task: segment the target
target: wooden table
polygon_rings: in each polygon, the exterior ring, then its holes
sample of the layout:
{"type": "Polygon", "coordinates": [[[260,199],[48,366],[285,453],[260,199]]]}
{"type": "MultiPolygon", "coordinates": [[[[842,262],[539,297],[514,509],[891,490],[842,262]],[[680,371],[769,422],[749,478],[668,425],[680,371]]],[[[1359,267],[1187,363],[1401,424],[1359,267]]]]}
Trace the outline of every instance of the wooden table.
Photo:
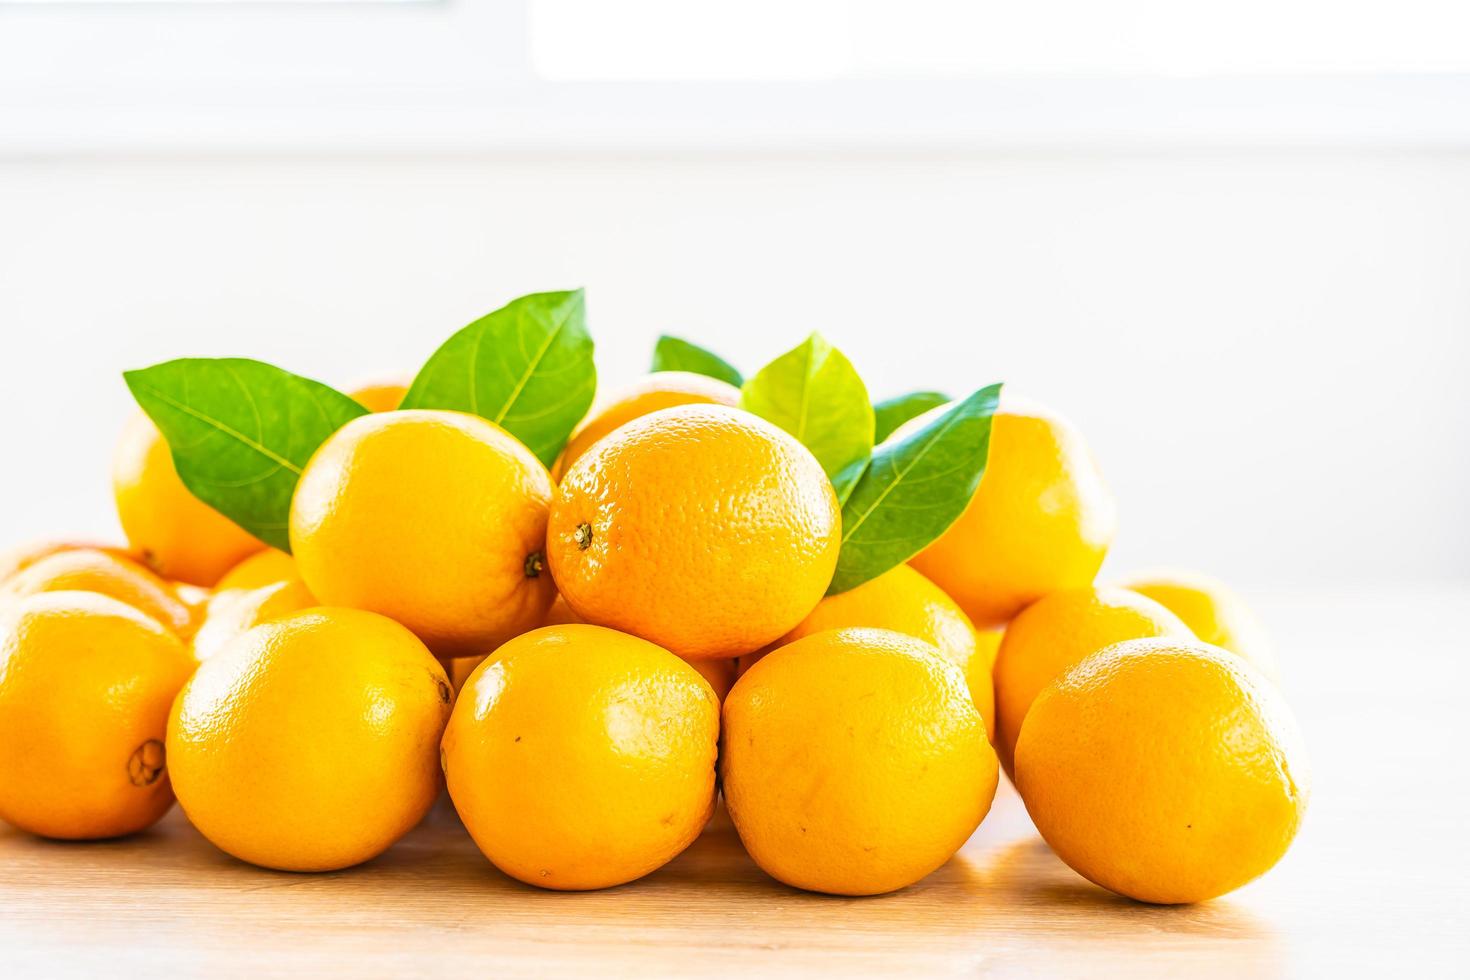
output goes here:
{"type": "Polygon", "coordinates": [[[1292,852],[1271,875],[1226,898],[1194,907],[1157,908],[1126,901],[1086,883],[1049,854],[1006,785],[991,815],[958,857],[931,877],[897,895],[844,900],[798,892],[766,878],[747,858],[724,815],[677,861],[639,883],[593,894],[543,892],[504,878],[483,859],[443,801],[425,823],[386,855],[365,867],[323,876],[260,871],[215,851],[175,812],[151,833],[108,844],[58,844],[0,827],[0,976],[450,976],[830,973],[844,975],[1085,975],[1218,977],[1367,974],[1470,976],[1470,851],[1466,780],[1470,590],[1392,598],[1346,595],[1261,601],[1280,642],[1288,689],[1313,749],[1315,793],[1305,828],[1292,852]]]}

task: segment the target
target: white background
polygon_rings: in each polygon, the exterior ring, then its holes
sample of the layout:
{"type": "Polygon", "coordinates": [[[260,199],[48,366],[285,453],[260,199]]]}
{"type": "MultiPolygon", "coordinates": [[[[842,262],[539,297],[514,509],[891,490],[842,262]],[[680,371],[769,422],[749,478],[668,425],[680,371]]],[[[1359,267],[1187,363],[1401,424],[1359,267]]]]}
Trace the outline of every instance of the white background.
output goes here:
{"type": "MultiPolygon", "coordinates": [[[[770,31],[749,30],[719,50],[720,21],[665,23],[716,46],[694,60],[638,23],[603,19],[575,38],[576,2],[530,4],[294,5],[0,5],[0,369],[0,424],[7,478],[0,482],[0,542],[62,534],[114,534],[106,459],[129,403],[118,372],[177,355],[249,354],[337,384],[411,372],[451,330],[524,291],[586,285],[604,384],[625,383],[645,367],[655,335],[670,331],[711,346],[749,371],[816,328],[854,358],[877,397],[926,386],[958,393],[1001,379],[1068,412],[1083,426],[1120,501],[1122,525],[1109,568],[1165,563],[1203,568],[1250,588],[1470,581],[1470,390],[1470,120],[1463,69],[1470,58],[1434,30],[1389,32],[1375,50],[1371,3],[1353,5],[1321,52],[1296,42],[1249,50],[1182,21],[1138,44],[1087,40],[1074,23],[1064,45],[1030,22],[1018,48],[924,29],[946,4],[927,1],[887,47],[868,41],[824,46],[833,2],[807,3],[782,22],[797,33],[742,60],[770,31]],[[724,82],[681,82],[705,65],[724,82]]],[[[1411,9],[1428,26],[1453,6],[1424,0],[1411,9]]],[[[1235,31],[1270,10],[1246,4],[1235,31]]],[[[1320,13],[1301,0],[1295,16],[1309,26],[1320,13]]]]}

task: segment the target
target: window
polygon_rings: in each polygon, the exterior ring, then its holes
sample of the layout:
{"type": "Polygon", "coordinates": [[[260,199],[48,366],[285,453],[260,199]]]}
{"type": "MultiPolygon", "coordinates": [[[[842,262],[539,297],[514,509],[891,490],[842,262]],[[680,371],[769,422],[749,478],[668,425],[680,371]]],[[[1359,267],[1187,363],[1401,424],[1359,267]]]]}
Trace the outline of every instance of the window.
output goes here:
{"type": "Polygon", "coordinates": [[[1099,140],[1128,143],[1212,141],[1470,142],[1470,5],[1445,0],[733,0],[0,0],[0,149],[329,148],[347,146],[510,148],[773,146],[805,145],[1026,144],[1099,140]]]}

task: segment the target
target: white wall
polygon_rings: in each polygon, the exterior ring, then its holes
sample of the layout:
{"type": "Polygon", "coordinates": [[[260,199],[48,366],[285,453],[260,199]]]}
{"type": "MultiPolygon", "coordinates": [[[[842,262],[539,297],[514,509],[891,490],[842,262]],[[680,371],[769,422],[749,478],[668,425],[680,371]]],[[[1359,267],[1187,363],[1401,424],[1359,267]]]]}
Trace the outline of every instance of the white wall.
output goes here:
{"type": "Polygon", "coordinates": [[[1159,562],[1196,565],[1253,585],[1470,579],[1470,394],[1461,379],[1470,365],[1470,154],[1360,151],[1130,154],[1062,151],[958,156],[595,158],[406,157],[367,159],[0,159],[0,542],[56,533],[112,533],[106,454],[129,402],[117,372],[176,355],[248,354],[336,383],[412,370],[452,329],[522,291],[586,284],[604,380],[627,380],[643,368],[656,333],[680,332],[751,368],[818,328],[854,358],[878,396],[927,385],[959,392],[1001,378],[1072,413],[1084,426],[1121,501],[1122,528],[1110,567],[1159,562]]]}

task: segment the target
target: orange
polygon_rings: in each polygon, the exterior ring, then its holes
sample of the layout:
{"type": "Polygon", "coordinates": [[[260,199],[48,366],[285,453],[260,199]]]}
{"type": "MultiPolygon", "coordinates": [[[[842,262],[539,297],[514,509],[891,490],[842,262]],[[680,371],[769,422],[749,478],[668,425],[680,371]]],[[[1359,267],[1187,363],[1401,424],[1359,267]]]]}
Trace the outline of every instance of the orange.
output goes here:
{"type": "Polygon", "coordinates": [[[1223,582],[1201,574],[1175,570],[1154,570],[1132,576],[1119,585],[1155,600],[1176,614],[1204,642],[1223,648],[1244,658],[1273,681],[1278,680],[1279,672],[1265,630],[1244,601],[1223,582]]]}
{"type": "Polygon", "coordinates": [[[833,488],[813,455],[791,436],[754,415],[723,406],[689,405],[657,411],[628,423],[595,444],[565,474],[555,494],[547,536],[547,558],[558,587],[572,609],[586,620],[637,635],[688,659],[732,658],[758,649],[794,627],[816,606],[832,577],[840,543],[840,512],[833,488]]]}
{"type": "Polygon", "coordinates": [[[997,750],[1008,773],[1012,773],[1011,760],[1024,717],[1035,697],[1064,671],[1104,647],[1125,640],[1163,636],[1193,638],[1186,625],[1160,604],[1131,591],[1111,588],[1082,588],[1057,592],[1028,607],[1008,625],[999,648],[994,669],[997,715],[997,750]]]}
{"type": "Polygon", "coordinates": [[[1296,724],[1273,685],[1237,656],[1198,641],[1157,638],[1118,643],[1072,667],[1037,698],[1023,726],[1016,752],[1016,785],[1038,830],[1059,857],[1084,877],[1117,893],[1147,902],[1170,904],[1202,901],[1227,893],[1268,871],[1286,852],[1300,824],[1308,798],[1307,763],[1296,724]]]}
{"type": "MultiPolygon", "coordinates": [[[[993,419],[987,468],[973,497],[958,520],[911,563],[959,603],[979,629],[1002,626],[1027,605],[1053,591],[1090,585],[1102,562],[1116,528],[1115,504],[1079,432],[1069,422],[1041,408],[1007,397],[993,419]]],[[[907,425],[924,424],[933,412],[907,425]]]]}
{"type": "Polygon", "coordinates": [[[557,480],[596,442],[628,422],[658,410],[686,404],[715,404],[739,407],[741,394],[739,388],[720,380],[689,372],[665,371],[650,374],[633,386],[620,392],[605,404],[597,407],[575,430],[557,462],[553,474],[557,480]]]}
{"type": "MultiPolygon", "coordinates": [[[[908,565],[901,565],[851,590],[823,598],[805,619],[771,646],[775,649],[824,630],[857,627],[887,629],[924,640],[939,649],[940,653],[970,678],[970,666],[977,653],[976,634],[964,612],[935,585],[908,565]]],[[[972,696],[991,736],[994,732],[994,694],[990,679],[989,662],[985,660],[976,672],[978,682],[970,685],[972,696]]],[[[746,670],[751,660],[760,658],[762,654],[740,658],[746,670]]]]}
{"type": "Polygon", "coordinates": [[[216,591],[224,591],[232,589],[256,589],[271,584],[297,578],[298,574],[294,560],[289,554],[274,548],[267,548],[247,558],[229,570],[218,582],[215,587],[216,591]]]}
{"type": "Polygon", "coordinates": [[[212,589],[207,588],[176,581],[171,581],[167,583],[173,590],[178,597],[190,611],[193,622],[197,624],[202,621],[208,602],[214,593],[212,589]]]}
{"type": "Polygon", "coordinates": [[[0,588],[0,597],[13,598],[47,592],[74,591],[92,592],[110,596],[137,609],[187,640],[195,628],[194,613],[169,583],[137,563],[99,551],[77,549],[57,553],[33,563],[26,570],[15,575],[0,588]]]}
{"type": "Polygon", "coordinates": [[[39,561],[52,555],[73,550],[83,550],[100,551],[113,556],[131,560],[136,558],[124,549],[93,543],[70,541],[42,540],[11,548],[0,554],[0,584],[39,561]]]}
{"type": "Polygon", "coordinates": [[[456,696],[462,691],[464,685],[477,667],[486,659],[488,655],[475,657],[453,658],[442,662],[451,681],[453,691],[456,696]]]}
{"type": "Polygon", "coordinates": [[[379,382],[359,386],[348,392],[349,396],[371,412],[377,413],[397,410],[408,390],[408,385],[394,382],[379,382]]]}
{"type": "Polygon", "coordinates": [[[266,585],[256,589],[232,589],[219,591],[209,601],[202,624],[190,642],[190,647],[196,659],[202,661],[215,655],[237,636],[255,626],[318,605],[302,581],[295,578],[266,585]]]}
{"type": "MultiPolygon", "coordinates": [[[[581,624],[585,622],[575,613],[561,596],[557,595],[548,609],[540,625],[545,626],[576,624],[581,624]]],[[[478,656],[452,659],[446,665],[452,679],[456,693],[460,691],[468,678],[479,665],[487,658],[488,654],[478,656]]]]}
{"type": "Polygon", "coordinates": [[[976,704],[986,721],[987,729],[991,742],[995,744],[996,717],[993,669],[1003,635],[1003,630],[975,630],[975,652],[965,666],[966,680],[976,704]]]}
{"type": "Polygon", "coordinates": [[[723,792],[732,820],[749,854],[768,874],[794,887],[843,895],[871,895],[895,890],[916,882],[945,863],[969,837],[987,813],[997,785],[997,762],[961,671],[925,641],[887,630],[845,629],[817,633],[776,650],[753,666],[736,684],[724,704],[721,766],[723,792]]]}
{"type": "Polygon", "coordinates": [[[391,617],[409,628],[443,659],[485,654],[504,641],[539,624],[556,592],[543,564],[551,483],[545,467],[520,443],[493,422],[465,413],[441,411],[397,411],[356,418],[326,440],[304,468],[291,505],[290,538],[300,576],[323,605],[358,607],[391,617]]]}
{"type": "Polygon", "coordinates": [[[722,660],[700,660],[686,661],[708,683],[715,694],[718,701],[723,702],[736,681],[737,671],[737,662],[732,658],[722,660]]]}
{"type": "MultiPolygon", "coordinates": [[[[719,699],[723,700],[736,678],[736,660],[705,660],[701,661],[687,661],[711,686],[719,699]]],[[[558,594],[543,620],[543,626],[581,624],[585,623],[558,594]]],[[[471,673],[487,657],[463,658],[452,660],[448,666],[457,693],[471,673]]]]}
{"type": "Polygon", "coordinates": [[[178,477],[167,442],[151,420],[140,412],[127,425],[114,455],[112,479],[118,515],[130,546],[158,575],[196,585],[212,586],[225,571],[264,546],[258,539],[194,496],[178,477]]]}
{"type": "Polygon", "coordinates": [[[567,625],[538,629],[508,642],[474,672],[459,698],[444,737],[443,752],[449,793],[463,822],[486,857],[509,876],[547,889],[582,890],[619,885],[655,871],[685,849],[698,835],[714,810],[718,704],[708,684],[688,665],[652,643],[594,625],[567,625]]]}
{"type": "Polygon", "coordinates": [[[165,766],[164,735],[170,704],[195,665],[179,639],[148,616],[110,597],[84,592],[56,592],[27,596],[0,610],[0,765],[0,818],[26,831],[54,838],[89,839],[121,836],[151,826],[174,802],[165,766]]]}
{"type": "Polygon", "coordinates": [[[557,594],[542,621],[543,626],[578,624],[586,623],[583,619],[576,614],[561,596],[557,594]]]}
{"type": "Polygon", "coordinates": [[[449,711],[451,692],[444,670],[412,633],[387,618],[359,610],[322,608],[299,612],[249,630],[201,665],[177,698],[168,726],[167,753],[175,791],[190,821],[212,843],[237,858],[266,867],[292,871],[328,871],[352,866],[381,854],[426,814],[439,789],[438,745],[449,711]]]}
{"type": "Polygon", "coordinates": [[[983,670],[988,677],[993,670],[1005,630],[999,629],[975,630],[976,654],[970,661],[971,667],[976,670],[983,670]]]}

